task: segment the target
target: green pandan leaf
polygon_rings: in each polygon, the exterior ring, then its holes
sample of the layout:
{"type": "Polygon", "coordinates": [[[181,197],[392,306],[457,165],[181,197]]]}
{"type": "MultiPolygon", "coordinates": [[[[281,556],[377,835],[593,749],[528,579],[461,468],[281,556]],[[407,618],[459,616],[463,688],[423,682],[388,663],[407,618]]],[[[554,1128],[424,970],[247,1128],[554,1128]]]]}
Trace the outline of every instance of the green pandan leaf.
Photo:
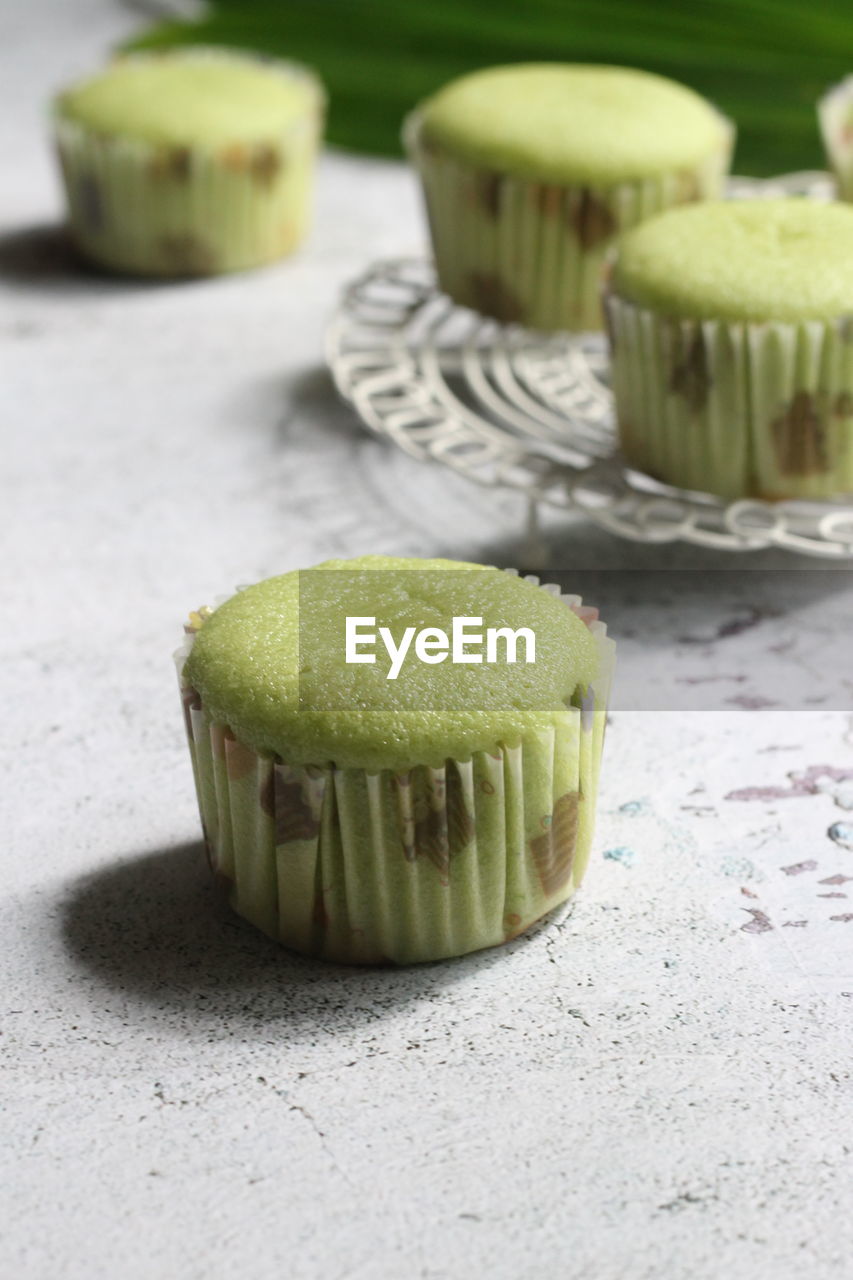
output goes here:
{"type": "Polygon", "coordinates": [[[712,4],[686,5],[677,0],[397,0],[214,0],[208,15],[197,23],[162,23],[134,43],[137,48],[200,42],[240,46],[303,61],[318,69],[331,94],[328,139],[335,145],[384,156],[400,154],[400,120],[416,101],[455,75],[479,66],[526,60],[578,60],[639,66],[684,81],[714,101],[739,124],[738,171],[762,174],[823,165],[814,107],[822,89],[853,70],[853,8],[848,0],[821,0],[820,6],[796,0],[717,0],[712,4]]]}

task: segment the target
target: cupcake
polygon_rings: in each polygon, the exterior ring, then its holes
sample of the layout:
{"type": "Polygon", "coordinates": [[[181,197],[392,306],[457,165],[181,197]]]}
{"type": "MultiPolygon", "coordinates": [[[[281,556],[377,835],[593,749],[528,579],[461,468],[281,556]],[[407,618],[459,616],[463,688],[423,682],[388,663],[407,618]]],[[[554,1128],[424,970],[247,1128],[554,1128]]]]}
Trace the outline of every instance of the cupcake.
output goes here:
{"type": "Polygon", "coordinates": [[[365,557],[274,577],[239,592],[218,607],[191,615],[189,634],[178,658],[193,768],[210,864],[227,886],[233,908],[267,934],[301,953],[347,963],[409,963],[453,956],[507,941],[568,899],[582,877],[589,854],[613,648],[597,615],[574,598],[496,569],[447,561],[365,557]],[[456,650],[458,625],[466,635],[456,650]]]}
{"type": "Polygon", "coordinates": [[[826,154],[837,181],[840,198],[853,202],[853,75],[826,93],[818,105],[818,116],[826,154]]]}
{"type": "Polygon", "coordinates": [[[197,47],[173,52],[136,54],[119,58],[102,73],[60,94],[54,105],[54,127],[66,190],[72,237],[86,256],[111,270],[155,276],[211,275],[256,266],[286,255],[298,244],[306,228],[315,155],[322,128],[324,94],[314,75],[300,66],[229,50],[197,47]]]}
{"type": "Polygon", "coordinates": [[[605,299],[612,350],[612,371],[620,441],[627,463],[651,476],[682,489],[699,490],[729,498],[823,498],[853,491],[853,210],[847,205],[782,199],[718,202],[669,211],[627,234],[621,242],[605,299]]]}
{"type": "Polygon", "coordinates": [[[450,83],[422,105],[406,122],[403,139],[422,180],[440,287],[455,301],[501,321],[543,330],[593,330],[601,327],[600,280],[607,251],[621,232],[667,207],[719,195],[729,165],[734,133],[732,125],[701,97],[680,84],[635,69],[554,63],[506,66],[476,72],[450,83]]]}

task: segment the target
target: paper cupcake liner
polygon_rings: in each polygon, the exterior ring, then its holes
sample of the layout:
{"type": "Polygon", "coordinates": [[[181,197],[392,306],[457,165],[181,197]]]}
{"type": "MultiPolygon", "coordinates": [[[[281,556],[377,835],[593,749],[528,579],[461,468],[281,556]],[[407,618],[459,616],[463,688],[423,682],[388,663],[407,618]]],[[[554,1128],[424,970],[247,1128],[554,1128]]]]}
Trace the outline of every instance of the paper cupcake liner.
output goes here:
{"type": "MultiPolygon", "coordinates": [[[[301,79],[313,90],[313,103],[303,116],[290,125],[279,140],[219,147],[160,145],[94,131],[63,116],[61,96],[54,111],[54,131],[67,197],[71,234],[83,254],[111,270],[155,276],[187,276],[210,275],[252,267],[280,258],[298,246],[309,220],[314,162],[321,134],[325,99],[322,87],[310,71],[297,65],[216,49],[193,49],[193,57],[253,60],[284,77],[301,79]]],[[[165,56],[143,53],[128,55],[134,60],[165,56]]]]}
{"type": "Polygon", "coordinates": [[[818,117],[826,154],[837,181],[840,199],[853,202],[853,76],[850,76],[826,93],[818,104],[818,117]]]}
{"type": "Polygon", "coordinates": [[[635,305],[610,292],[605,294],[617,421],[625,461],[648,475],[679,488],[708,492],[730,499],[742,497],[821,499],[853,491],[853,326],[852,322],[752,323],[677,320],[635,305]]]}
{"type": "Polygon", "coordinates": [[[603,270],[610,249],[619,234],[671,206],[720,196],[733,149],[734,127],[726,120],[726,144],[696,167],[605,187],[541,182],[479,168],[453,156],[424,137],[419,112],[408,118],[402,138],[421,179],[440,287],[455,301],[500,321],[543,330],[596,330],[602,327],[600,290],[603,270]]]}
{"type": "MultiPolygon", "coordinates": [[[[568,606],[579,612],[596,638],[601,658],[599,676],[578,705],[567,707],[563,723],[525,736],[519,745],[447,760],[441,768],[418,766],[404,772],[293,766],[247,747],[224,725],[212,721],[196,691],[182,683],[182,696],[202,823],[211,868],[227,887],[232,908],[269,936],[302,953],[343,963],[402,964],[441,959],[506,942],[569,898],[580,882],[589,858],[606,713],[615,648],[593,610],[583,610],[579,597],[563,596],[568,606]]],[[[193,639],[176,655],[180,673],[193,639]]]]}

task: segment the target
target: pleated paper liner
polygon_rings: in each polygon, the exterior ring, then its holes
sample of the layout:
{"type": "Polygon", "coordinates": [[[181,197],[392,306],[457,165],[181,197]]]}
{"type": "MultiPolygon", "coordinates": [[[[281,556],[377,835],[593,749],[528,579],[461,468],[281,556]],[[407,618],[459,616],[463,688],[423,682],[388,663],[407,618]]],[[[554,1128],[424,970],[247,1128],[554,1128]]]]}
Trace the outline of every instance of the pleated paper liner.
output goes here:
{"type": "Polygon", "coordinates": [[[418,111],[407,119],[403,135],[406,149],[421,178],[440,287],[455,301],[500,321],[542,330],[596,330],[602,327],[600,288],[605,261],[618,235],[656,213],[675,205],[721,196],[734,144],[734,126],[725,119],[725,144],[695,167],[605,187],[540,182],[490,171],[459,160],[424,137],[418,111]]]}
{"type": "Polygon", "coordinates": [[[222,146],[170,146],[99,133],[63,116],[60,96],[54,111],[54,132],[65,185],[72,238],[87,257],[110,270],[154,276],[202,276],[234,271],[273,261],[294,249],[303,237],[309,219],[315,157],[322,132],[325,101],[323,88],[310,71],[297,65],[224,50],[198,48],[189,53],[128,55],[134,60],[166,56],[252,61],[282,76],[304,82],[311,92],[304,115],[293,122],[279,139],[222,146]]]}
{"type": "Polygon", "coordinates": [[[676,320],[627,301],[611,291],[605,294],[617,420],[623,454],[630,465],[675,487],[717,494],[723,498],[822,499],[853,492],[853,322],[848,317],[835,322],[763,323],[676,320]]]}
{"type": "MultiPolygon", "coordinates": [[[[603,623],[593,619],[577,597],[562,597],[587,620],[602,658],[596,683],[576,705],[567,706],[554,725],[524,736],[518,745],[473,754],[466,760],[447,759],[441,768],[419,766],[404,772],[293,766],[250,749],[209,717],[199,695],[188,686],[181,690],[207,851],[212,869],[227,886],[232,908],[267,934],[303,954],[350,964],[403,964],[441,959],[506,942],[568,899],[581,881],[589,856],[614,648],[603,623]]],[[[177,658],[182,670],[192,637],[177,658]]]]}
{"type": "Polygon", "coordinates": [[[850,76],[826,93],[818,102],[818,117],[826,154],[838,185],[840,199],[853,202],[853,76],[850,76]]]}

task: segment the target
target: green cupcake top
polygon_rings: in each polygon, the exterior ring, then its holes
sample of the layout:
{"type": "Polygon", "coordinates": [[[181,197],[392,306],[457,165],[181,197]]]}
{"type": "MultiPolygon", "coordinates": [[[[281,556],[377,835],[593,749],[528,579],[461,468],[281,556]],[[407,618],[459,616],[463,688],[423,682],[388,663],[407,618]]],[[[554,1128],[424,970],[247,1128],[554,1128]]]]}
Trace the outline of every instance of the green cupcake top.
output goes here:
{"type": "MultiPolygon", "coordinates": [[[[598,670],[598,646],[586,626],[562,601],[537,586],[493,568],[450,561],[365,557],[328,561],[313,570],[283,574],[241,591],[216,609],[197,632],[184,671],[184,680],[200,694],[210,715],[255,749],[276,754],[289,763],[400,770],[421,763],[439,766],[446,758],[468,759],[472,752],[519,742],[524,734],[564,721],[570,700],[585,689],[598,670]],[[396,679],[387,678],[391,663],[378,629],[385,626],[399,648],[407,628],[452,630],[452,618],[482,618],[468,633],[483,635],[487,628],[530,628],[535,636],[535,661],[527,664],[528,645],[520,638],[514,664],[506,662],[507,646],[498,641],[496,663],[462,664],[446,660],[429,665],[417,659],[414,636],[396,679]],[[360,645],[357,653],[375,656],[375,663],[346,663],[346,618],[375,618],[375,624],[360,623],[361,634],[375,634],[377,643],[360,645]]],[[[467,644],[466,653],[486,655],[485,644],[467,644]]]]}
{"type": "Polygon", "coordinates": [[[639,70],[607,66],[543,63],[498,67],[472,73],[448,84],[424,103],[420,113],[424,138],[444,147],[473,164],[524,177],[557,182],[583,182],[605,185],[693,167],[728,144],[731,126],[699,95],[676,82],[639,70]]]}
{"type": "Polygon", "coordinates": [[[283,64],[268,63],[253,55],[199,48],[171,53],[135,55],[116,60],[104,72],[61,94],[57,101],[58,113],[98,133],[126,137],[153,144],[215,146],[232,143],[278,140],[286,129],[318,101],[318,86],[309,73],[295,69],[291,71],[283,64]]]}
{"type": "Polygon", "coordinates": [[[612,280],[613,291],[632,302],[681,318],[756,322],[771,321],[831,320],[853,312],[853,206],[792,199],[710,202],[672,209],[643,223],[623,236],[612,280]]]}

